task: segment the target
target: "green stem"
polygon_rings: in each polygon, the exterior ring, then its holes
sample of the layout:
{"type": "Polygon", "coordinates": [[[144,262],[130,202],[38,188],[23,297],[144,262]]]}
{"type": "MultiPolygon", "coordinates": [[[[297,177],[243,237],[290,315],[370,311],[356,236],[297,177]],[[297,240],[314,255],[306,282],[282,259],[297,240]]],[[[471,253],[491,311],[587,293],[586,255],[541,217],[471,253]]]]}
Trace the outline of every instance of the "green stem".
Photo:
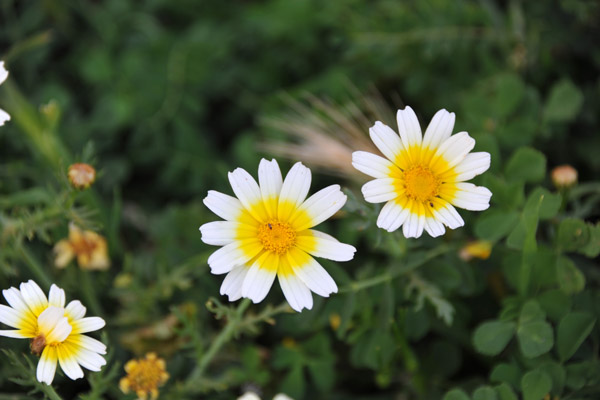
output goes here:
{"type": "Polygon", "coordinates": [[[86,302],[86,305],[89,305],[90,309],[94,315],[104,315],[103,309],[98,300],[96,293],[95,287],[90,279],[90,275],[92,272],[79,269],[79,274],[82,291],[82,294],[86,302]]]}
{"type": "Polygon", "coordinates": [[[53,283],[51,278],[33,255],[24,247],[20,245],[20,250],[24,260],[32,273],[45,287],[50,287],[53,283]]]}
{"type": "Polygon", "coordinates": [[[242,320],[243,313],[249,306],[251,302],[249,299],[244,299],[240,304],[233,315],[228,321],[227,324],[212,343],[208,350],[204,353],[197,366],[192,372],[188,378],[186,384],[186,386],[194,385],[199,380],[214,357],[224,345],[232,339],[236,329],[242,320]]]}
{"type": "Polygon", "coordinates": [[[52,400],[62,400],[62,399],[56,392],[52,386],[44,384],[41,384],[42,391],[46,394],[46,396],[52,400]]]}

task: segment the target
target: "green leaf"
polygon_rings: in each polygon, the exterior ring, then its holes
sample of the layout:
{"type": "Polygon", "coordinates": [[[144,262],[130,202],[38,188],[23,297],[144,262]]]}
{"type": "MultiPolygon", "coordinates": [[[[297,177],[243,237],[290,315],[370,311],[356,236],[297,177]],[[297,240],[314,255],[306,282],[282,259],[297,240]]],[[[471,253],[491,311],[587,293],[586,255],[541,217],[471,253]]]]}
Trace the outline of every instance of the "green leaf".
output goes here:
{"type": "Polygon", "coordinates": [[[571,307],[571,298],[566,295],[564,291],[558,289],[554,289],[545,292],[538,296],[537,300],[550,319],[554,321],[559,321],[564,315],[570,311],[571,307]]]}
{"type": "Polygon", "coordinates": [[[490,381],[493,382],[504,383],[509,384],[516,388],[520,387],[519,383],[521,378],[521,371],[518,366],[514,364],[500,363],[493,368],[490,374],[490,381]]]}
{"type": "Polygon", "coordinates": [[[519,325],[526,323],[540,320],[544,320],[546,316],[544,312],[537,301],[531,300],[525,303],[522,308],[519,318],[519,325]]]}
{"type": "Polygon", "coordinates": [[[529,147],[520,147],[513,155],[508,162],[505,169],[505,175],[508,180],[513,181],[538,182],[544,179],[546,170],[546,158],[543,153],[529,147]]]}
{"type": "Polygon", "coordinates": [[[477,237],[484,240],[495,241],[500,240],[508,234],[518,221],[519,215],[516,211],[512,211],[508,212],[500,210],[492,210],[485,213],[476,221],[474,229],[477,237]]]}
{"type": "Polygon", "coordinates": [[[586,386],[600,383],[600,362],[596,361],[585,361],[571,364],[566,366],[567,373],[566,386],[572,389],[579,390],[586,386]]]}
{"type": "Polygon", "coordinates": [[[496,392],[498,396],[498,400],[518,400],[518,398],[513,390],[508,384],[504,383],[502,383],[502,384],[495,387],[496,392]]]}
{"type": "Polygon", "coordinates": [[[449,391],[448,391],[443,398],[443,400],[470,400],[470,397],[461,389],[453,389],[449,391]]]}
{"type": "Polygon", "coordinates": [[[548,352],[553,347],[554,341],[552,328],[545,320],[545,314],[537,302],[532,300],[526,303],[523,308],[520,315],[517,331],[518,340],[521,351],[525,357],[530,358],[537,357],[548,352]]]}
{"type": "Polygon", "coordinates": [[[474,391],[472,397],[473,400],[498,400],[497,394],[496,392],[492,387],[488,386],[481,386],[474,391]]]}
{"type": "Polygon", "coordinates": [[[561,290],[567,294],[573,294],[581,292],[585,286],[585,278],[583,274],[568,257],[559,257],[556,266],[557,270],[556,272],[559,285],[561,290]]]}
{"type": "Polygon", "coordinates": [[[544,372],[548,374],[551,378],[552,382],[552,393],[556,395],[561,395],[563,391],[566,379],[566,371],[564,367],[560,364],[554,361],[548,361],[539,365],[539,369],[544,372]]]}
{"type": "Polygon", "coordinates": [[[600,255],[600,223],[595,225],[587,224],[589,233],[589,239],[586,245],[578,249],[579,252],[587,256],[587,257],[594,258],[600,255]]]}
{"type": "Polygon", "coordinates": [[[491,201],[493,205],[512,210],[517,208],[523,203],[525,198],[524,193],[524,183],[520,181],[514,182],[508,182],[504,179],[491,174],[487,174],[482,177],[484,187],[485,185],[493,194],[491,201]]]}
{"type": "Polygon", "coordinates": [[[487,321],[478,326],[474,333],[473,340],[474,345],[477,351],[483,354],[491,356],[499,354],[503,350],[514,335],[516,324],[512,322],[498,321],[487,321]]]}
{"type": "Polygon", "coordinates": [[[585,312],[573,312],[566,315],[561,319],[557,329],[557,351],[561,362],[568,360],[576,351],[591,332],[596,321],[595,317],[589,313],[585,312]]]}
{"type": "Polygon", "coordinates": [[[521,381],[521,388],[524,400],[542,400],[545,395],[549,393],[552,387],[552,382],[550,377],[545,372],[538,370],[532,370],[524,375],[521,381]]]}
{"type": "Polygon", "coordinates": [[[496,77],[495,82],[496,90],[496,95],[494,99],[494,105],[493,109],[497,112],[499,117],[506,117],[514,111],[524,97],[525,86],[519,75],[506,73],[507,74],[502,74],[496,77]]]}
{"type": "Polygon", "coordinates": [[[586,246],[590,238],[590,232],[584,221],[580,219],[570,218],[566,218],[560,223],[557,236],[557,245],[565,251],[575,251],[586,246]]]}
{"type": "Polygon", "coordinates": [[[545,121],[550,122],[567,122],[573,119],[579,112],[583,102],[583,95],[578,87],[572,83],[569,79],[563,79],[555,84],[552,88],[549,96],[544,107],[543,116],[545,121]]]}
{"type": "Polygon", "coordinates": [[[554,217],[558,212],[560,208],[562,201],[562,197],[558,194],[554,194],[550,192],[546,189],[541,187],[538,187],[528,196],[527,203],[536,201],[543,195],[543,200],[540,207],[539,214],[539,219],[549,219],[554,217]]]}

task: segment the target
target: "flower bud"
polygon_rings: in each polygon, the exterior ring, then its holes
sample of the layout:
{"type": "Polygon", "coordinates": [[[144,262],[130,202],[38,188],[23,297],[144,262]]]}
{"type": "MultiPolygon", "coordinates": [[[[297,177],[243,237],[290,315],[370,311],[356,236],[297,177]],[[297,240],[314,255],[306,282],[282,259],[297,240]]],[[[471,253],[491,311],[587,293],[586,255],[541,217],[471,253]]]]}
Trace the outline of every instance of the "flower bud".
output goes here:
{"type": "Polygon", "coordinates": [[[578,175],[577,170],[571,166],[566,164],[554,168],[551,173],[551,178],[555,186],[559,189],[567,188],[572,186],[577,183],[578,175]]]}
{"type": "Polygon", "coordinates": [[[484,260],[490,257],[492,248],[492,244],[488,241],[480,240],[471,242],[462,247],[459,252],[459,257],[465,261],[469,261],[474,258],[478,258],[484,260]]]}
{"type": "Polygon", "coordinates": [[[76,163],[69,166],[68,173],[68,178],[73,187],[77,189],[86,189],[95,181],[96,173],[95,169],[91,165],[84,163],[76,163]]]}

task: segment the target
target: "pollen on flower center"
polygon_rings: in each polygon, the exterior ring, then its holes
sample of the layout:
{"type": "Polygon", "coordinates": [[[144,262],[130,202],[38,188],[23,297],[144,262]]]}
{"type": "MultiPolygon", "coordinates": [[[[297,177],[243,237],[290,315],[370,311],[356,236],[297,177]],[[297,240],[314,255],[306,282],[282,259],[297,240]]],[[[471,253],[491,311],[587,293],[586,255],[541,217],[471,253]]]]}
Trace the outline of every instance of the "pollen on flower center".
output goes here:
{"type": "Polygon", "coordinates": [[[406,196],[416,201],[425,202],[438,195],[440,186],[440,181],[432,172],[429,168],[418,165],[408,168],[404,173],[404,186],[406,196]]]}
{"type": "Polygon", "coordinates": [[[296,231],[287,223],[283,223],[276,220],[272,220],[260,226],[258,230],[258,237],[265,249],[273,252],[279,255],[285,254],[296,242],[296,231]]]}

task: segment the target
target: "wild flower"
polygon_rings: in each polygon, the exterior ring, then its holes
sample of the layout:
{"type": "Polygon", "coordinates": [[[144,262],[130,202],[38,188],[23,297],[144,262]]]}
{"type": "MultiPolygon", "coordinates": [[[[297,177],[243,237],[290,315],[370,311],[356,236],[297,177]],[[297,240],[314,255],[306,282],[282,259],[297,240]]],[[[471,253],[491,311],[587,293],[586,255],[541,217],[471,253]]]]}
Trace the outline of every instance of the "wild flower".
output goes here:
{"type": "Polygon", "coordinates": [[[127,375],[120,380],[119,385],[120,389],[126,394],[134,391],[140,400],[146,400],[149,395],[151,399],[157,399],[159,392],[158,387],[164,384],[168,379],[169,375],[166,371],[166,365],[164,359],[160,358],[154,353],[147,353],[145,358],[129,360],[124,367],[127,375]]]}
{"type": "Polygon", "coordinates": [[[60,240],[54,247],[55,259],[55,266],[59,268],[65,268],[76,256],[78,264],[82,269],[95,270],[106,270],[110,265],[110,261],[108,257],[107,243],[105,238],[95,232],[87,230],[82,230],[73,223],[69,223],[69,235],[67,239],[60,240]]]}

